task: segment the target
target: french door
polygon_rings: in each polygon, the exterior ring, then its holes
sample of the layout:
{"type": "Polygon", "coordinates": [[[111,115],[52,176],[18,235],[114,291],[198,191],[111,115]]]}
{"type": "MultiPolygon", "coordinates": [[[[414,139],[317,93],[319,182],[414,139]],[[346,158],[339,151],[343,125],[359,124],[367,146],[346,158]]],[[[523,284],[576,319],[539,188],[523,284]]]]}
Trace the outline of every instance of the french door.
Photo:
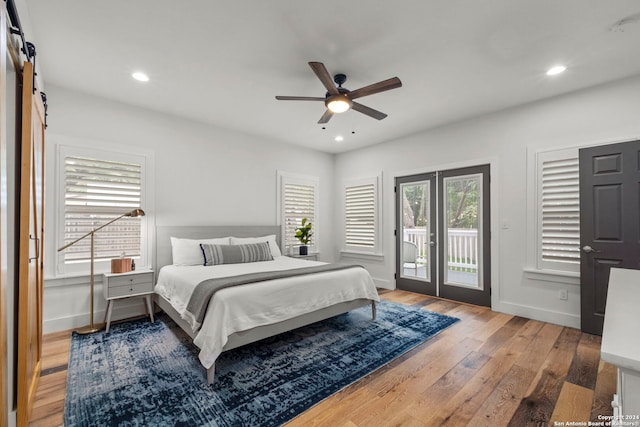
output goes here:
{"type": "Polygon", "coordinates": [[[396,282],[397,288],[485,306],[491,306],[490,259],[490,215],[489,164],[471,167],[426,173],[395,178],[396,202],[396,282]]]}

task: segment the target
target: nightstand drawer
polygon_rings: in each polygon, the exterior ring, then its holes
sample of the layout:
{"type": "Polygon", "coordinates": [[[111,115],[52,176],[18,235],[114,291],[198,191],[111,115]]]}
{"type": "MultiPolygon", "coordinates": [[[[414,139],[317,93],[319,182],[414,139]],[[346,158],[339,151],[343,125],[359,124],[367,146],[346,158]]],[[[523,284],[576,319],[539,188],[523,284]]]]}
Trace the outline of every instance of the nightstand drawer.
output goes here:
{"type": "Polygon", "coordinates": [[[151,271],[147,271],[143,272],[128,273],[116,274],[105,274],[103,283],[104,289],[104,295],[106,299],[120,298],[135,295],[149,293],[153,292],[154,283],[153,282],[154,273],[151,271]]]}
{"type": "Polygon", "coordinates": [[[153,292],[153,283],[149,281],[141,283],[135,283],[132,279],[130,282],[122,285],[116,285],[110,282],[108,288],[107,293],[107,299],[112,298],[116,298],[126,296],[136,295],[137,294],[153,292]]]}
{"type": "Polygon", "coordinates": [[[152,283],[153,279],[153,272],[144,272],[146,273],[133,274],[129,274],[118,276],[113,276],[109,277],[108,282],[109,287],[114,287],[128,285],[133,285],[143,283],[152,283]]]}

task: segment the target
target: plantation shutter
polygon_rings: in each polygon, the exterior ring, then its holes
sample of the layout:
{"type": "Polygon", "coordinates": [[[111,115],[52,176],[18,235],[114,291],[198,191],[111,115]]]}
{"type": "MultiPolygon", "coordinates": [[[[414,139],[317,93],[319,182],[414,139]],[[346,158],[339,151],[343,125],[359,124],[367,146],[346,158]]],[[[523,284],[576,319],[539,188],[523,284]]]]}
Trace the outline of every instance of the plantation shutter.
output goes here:
{"type": "Polygon", "coordinates": [[[345,187],[345,243],[347,247],[366,248],[375,248],[376,242],[376,189],[374,183],[359,185],[345,187]]]}
{"type": "Polygon", "coordinates": [[[316,203],[316,186],[311,184],[285,183],[283,187],[284,200],[283,201],[284,223],[284,246],[288,249],[301,245],[300,241],[295,238],[296,228],[300,227],[303,218],[307,218],[307,222],[311,222],[313,226],[312,230],[313,234],[310,241],[309,246],[315,246],[315,235],[316,225],[315,221],[316,203]]]}
{"type": "Polygon", "coordinates": [[[543,268],[577,271],[580,262],[579,197],[579,163],[578,158],[571,158],[549,159],[541,161],[540,201],[541,217],[540,229],[541,233],[540,255],[543,268]]]}
{"type": "MultiPolygon", "coordinates": [[[[125,213],[141,207],[141,178],[142,168],[140,164],[119,162],[72,156],[66,156],[64,166],[65,191],[64,212],[64,239],[66,244],[125,213]]],[[[123,253],[128,257],[139,257],[141,253],[141,217],[124,217],[94,234],[95,260],[117,258],[123,253]]],[[[91,256],[91,239],[87,237],[64,251],[65,263],[88,261],[91,256]]]]}

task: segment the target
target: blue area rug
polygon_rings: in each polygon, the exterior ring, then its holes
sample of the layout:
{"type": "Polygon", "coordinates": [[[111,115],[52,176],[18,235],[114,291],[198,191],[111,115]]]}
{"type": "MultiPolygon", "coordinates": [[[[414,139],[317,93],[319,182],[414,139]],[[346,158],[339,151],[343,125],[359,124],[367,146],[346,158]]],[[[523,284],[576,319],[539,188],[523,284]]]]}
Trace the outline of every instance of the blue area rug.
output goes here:
{"type": "Polygon", "coordinates": [[[111,332],[88,335],[72,334],[64,419],[66,426],[278,426],[292,419],[307,409],[423,342],[459,320],[451,317],[394,303],[384,301],[379,304],[377,320],[371,321],[371,307],[366,307],[249,345],[223,353],[216,363],[215,383],[211,386],[206,384],[206,374],[197,357],[198,350],[184,333],[164,314],[153,325],[146,319],[111,325],[111,332]]]}

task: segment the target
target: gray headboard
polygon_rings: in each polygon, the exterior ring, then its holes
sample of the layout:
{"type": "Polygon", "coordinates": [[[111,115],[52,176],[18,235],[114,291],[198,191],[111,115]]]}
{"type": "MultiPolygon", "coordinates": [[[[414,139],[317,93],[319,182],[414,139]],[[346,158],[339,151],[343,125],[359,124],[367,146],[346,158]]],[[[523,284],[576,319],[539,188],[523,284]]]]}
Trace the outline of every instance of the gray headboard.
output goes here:
{"type": "Polygon", "coordinates": [[[157,273],[162,266],[172,264],[172,253],[170,237],[189,238],[212,238],[232,236],[237,237],[258,237],[268,235],[275,234],[277,243],[281,248],[281,241],[280,226],[252,226],[156,226],[156,249],[155,254],[156,258],[155,267],[157,273]]]}

